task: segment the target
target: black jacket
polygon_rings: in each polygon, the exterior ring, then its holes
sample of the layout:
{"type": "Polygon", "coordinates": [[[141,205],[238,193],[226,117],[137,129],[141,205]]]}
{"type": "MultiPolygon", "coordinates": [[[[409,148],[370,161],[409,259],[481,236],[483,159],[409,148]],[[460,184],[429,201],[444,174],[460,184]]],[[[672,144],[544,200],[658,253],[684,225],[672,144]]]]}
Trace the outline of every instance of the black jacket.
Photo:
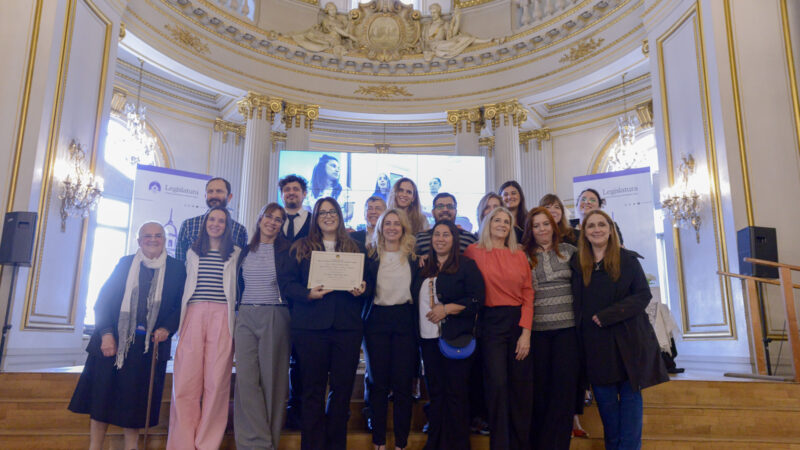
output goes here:
{"type": "MultiPolygon", "coordinates": [[[[373,286],[371,294],[365,301],[362,317],[365,324],[365,332],[374,331],[378,331],[384,328],[389,328],[384,324],[372,319],[373,317],[372,313],[376,305],[373,303],[377,284],[377,276],[380,265],[380,261],[377,254],[372,257],[367,256],[365,263],[366,267],[366,271],[367,283],[373,286]]],[[[410,289],[415,285],[416,278],[420,271],[418,259],[413,259],[409,255],[408,262],[411,279],[410,289]]],[[[409,314],[413,314],[415,311],[413,302],[408,304],[409,314]]],[[[414,295],[412,291],[412,300],[414,295]]]]}
{"type": "MultiPolygon", "coordinates": [[[[473,336],[474,332],[476,317],[485,300],[485,287],[483,277],[475,262],[471,259],[459,254],[459,267],[455,274],[441,273],[437,276],[436,283],[437,300],[444,304],[454,303],[466,307],[460,313],[447,316],[442,323],[442,337],[448,341],[454,341],[467,335],[473,336]]],[[[420,299],[419,295],[422,284],[425,280],[422,276],[417,276],[412,282],[411,293],[414,301],[415,311],[418,311],[420,301],[429,301],[429,299],[420,299]]]]}
{"type": "MultiPolygon", "coordinates": [[[[282,253],[277,265],[277,275],[282,298],[289,302],[291,309],[291,328],[298,330],[324,330],[328,329],[347,330],[363,330],[361,315],[365,299],[371,298],[373,286],[367,279],[366,270],[367,265],[365,260],[364,279],[367,283],[366,291],[360,296],[356,297],[346,291],[334,291],[324,296],[320,299],[312,300],[307,297],[310,291],[307,287],[310,267],[310,259],[304,259],[298,263],[295,249],[282,253]]],[[[364,246],[357,242],[359,251],[364,252],[364,246]]]]}
{"type": "MultiPolygon", "coordinates": [[[[103,356],[100,348],[102,340],[102,334],[104,330],[112,329],[115,340],[119,344],[119,337],[117,331],[120,309],[124,294],[126,279],[135,255],[129,255],[121,258],[109,278],[100,290],[95,306],[95,329],[85,350],[92,354],[103,356]]],[[[185,266],[182,262],[174,258],[167,256],[166,267],[161,303],[155,325],[153,329],[164,328],[170,332],[170,339],[177,330],[180,318],[181,304],[186,276],[185,266]]],[[[159,344],[158,353],[158,361],[167,361],[171,355],[171,340],[167,339],[159,344]]]]}
{"type": "Polygon", "coordinates": [[[645,310],[652,297],[644,272],[639,262],[637,253],[623,248],[620,257],[620,278],[615,282],[601,269],[593,272],[589,286],[584,286],[577,253],[572,258],[573,276],[572,281],[576,321],[583,345],[588,379],[593,383],[602,384],[618,370],[623,370],[635,391],[664,382],[669,380],[662,358],[656,337],[645,310]],[[598,327],[592,320],[592,315],[597,315],[603,327],[598,327]]]}
{"type": "MultiPolygon", "coordinates": [[[[250,250],[249,242],[241,251],[237,263],[237,286],[236,309],[238,312],[245,286],[245,284],[242,265],[250,250]]],[[[284,236],[281,232],[276,237],[274,244],[274,253],[276,272],[277,277],[278,263],[282,258],[284,253],[288,252],[291,244],[284,236]]]]}

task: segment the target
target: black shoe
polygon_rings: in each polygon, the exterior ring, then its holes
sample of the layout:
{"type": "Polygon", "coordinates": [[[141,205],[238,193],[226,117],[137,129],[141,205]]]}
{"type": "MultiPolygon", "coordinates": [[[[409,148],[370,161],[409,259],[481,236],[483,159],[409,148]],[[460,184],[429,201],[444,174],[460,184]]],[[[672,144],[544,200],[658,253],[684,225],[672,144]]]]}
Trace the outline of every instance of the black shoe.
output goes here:
{"type": "Polygon", "coordinates": [[[686,369],[682,368],[670,368],[666,371],[670,374],[677,374],[684,373],[686,369]]]}

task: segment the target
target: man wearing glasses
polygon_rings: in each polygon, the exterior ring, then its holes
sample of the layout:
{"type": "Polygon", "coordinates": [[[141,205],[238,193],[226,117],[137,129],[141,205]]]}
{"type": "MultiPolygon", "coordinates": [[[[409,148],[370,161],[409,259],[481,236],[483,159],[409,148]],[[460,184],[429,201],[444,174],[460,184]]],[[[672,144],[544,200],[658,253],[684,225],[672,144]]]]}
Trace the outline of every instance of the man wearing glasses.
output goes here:
{"type": "MultiPolygon", "coordinates": [[[[436,195],[433,200],[433,206],[432,213],[436,222],[443,220],[447,220],[455,222],[457,215],[457,203],[455,197],[449,193],[443,192],[436,195]]],[[[415,251],[417,255],[425,255],[429,252],[431,243],[432,229],[420,232],[416,236],[416,247],[415,251]]],[[[475,236],[471,233],[462,229],[459,226],[459,249],[461,253],[471,244],[477,241],[475,236]]]]}

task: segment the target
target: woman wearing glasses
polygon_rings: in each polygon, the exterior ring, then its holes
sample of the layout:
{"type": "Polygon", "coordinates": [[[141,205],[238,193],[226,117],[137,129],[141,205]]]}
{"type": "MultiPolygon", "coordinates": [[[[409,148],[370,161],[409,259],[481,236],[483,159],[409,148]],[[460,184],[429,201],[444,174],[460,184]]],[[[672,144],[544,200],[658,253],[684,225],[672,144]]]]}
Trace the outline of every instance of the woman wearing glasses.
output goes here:
{"type": "Polygon", "coordinates": [[[314,207],[308,236],[295,242],[279,263],[278,278],[281,295],[291,303],[291,334],[301,372],[302,400],[301,447],[305,449],[346,448],[347,431],[350,403],[363,333],[362,316],[364,298],[371,294],[365,281],[347,291],[327,289],[324,285],[307,289],[310,267],[311,253],[317,251],[354,253],[363,252],[363,246],[348,237],[339,205],[332,197],[325,197],[317,201],[314,207]],[[325,405],[326,389],[329,385],[327,411],[325,405]]]}
{"type": "Polygon", "coordinates": [[[242,252],[238,278],[240,302],[234,332],[237,376],[234,395],[234,426],[236,445],[239,449],[277,448],[286,412],[285,404],[288,394],[288,378],[290,343],[289,329],[290,319],[288,304],[280,295],[276,272],[276,261],[281,253],[288,250],[290,244],[280,232],[287,213],[278,203],[270,203],[262,208],[256,226],[258,233],[254,234],[249,244],[242,252]]]}
{"type": "MultiPolygon", "coordinates": [[[[590,211],[601,209],[606,204],[606,200],[601,197],[598,191],[592,188],[587,188],[580,192],[578,199],[578,213],[579,219],[576,224],[576,234],[580,234],[581,223],[590,211]]],[[[618,236],[620,245],[624,245],[624,241],[619,227],[616,222],[613,222],[618,236]]]]}

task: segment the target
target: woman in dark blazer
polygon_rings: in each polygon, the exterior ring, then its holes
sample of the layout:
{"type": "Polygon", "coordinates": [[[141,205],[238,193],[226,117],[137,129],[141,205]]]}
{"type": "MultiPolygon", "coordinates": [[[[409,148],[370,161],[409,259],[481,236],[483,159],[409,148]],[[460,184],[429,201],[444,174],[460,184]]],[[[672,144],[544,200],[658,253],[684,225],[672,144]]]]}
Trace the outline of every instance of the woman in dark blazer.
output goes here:
{"type": "Polygon", "coordinates": [[[642,414],[643,416],[641,389],[668,381],[667,375],[655,334],[644,310],[652,298],[648,284],[636,253],[620,247],[618,236],[613,230],[614,221],[602,210],[594,210],[587,213],[581,227],[577,257],[573,258],[573,294],[576,319],[583,347],[588,379],[592,386],[603,423],[606,449],[637,449],[641,447],[642,414]]]}
{"type": "Polygon", "coordinates": [[[421,352],[424,365],[425,377],[430,403],[425,407],[429,423],[428,438],[425,449],[430,450],[469,450],[469,372],[471,364],[470,357],[463,359],[449,359],[440,352],[438,341],[440,337],[461,347],[474,338],[476,316],[484,300],[484,287],[483,278],[474,261],[459,254],[458,237],[460,232],[452,221],[438,221],[432,232],[431,249],[419,276],[414,281],[411,290],[418,313],[421,352]]]}
{"type": "Polygon", "coordinates": [[[68,408],[73,412],[87,414],[91,417],[89,449],[102,449],[108,423],[123,427],[125,448],[137,448],[138,430],[146,425],[156,426],[158,422],[166,368],[171,352],[171,337],[178,328],[181,301],[186,273],[183,263],[165,254],[165,231],[159,223],[150,222],[142,225],[138,234],[139,249],[135,255],[129,255],[122,258],[101,290],[95,305],[95,329],[86,349],[88,357],[68,408]],[[152,402],[150,417],[146,419],[147,397],[153,349],[156,345],[158,351],[153,383],[152,402]]]}
{"type": "Polygon", "coordinates": [[[307,289],[312,251],[330,251],[354,253],[364,252],[364,247],[347,236],[340,207],[333,198],[325,197],[316,202],[312,214],[309,235],[295,242],[279,263],[278,276],[281,295],[291,303],[291,334],[301,373],[302,398],[301,449],[346,449],[347,427],[350,403],[363,333],[362,315],[364,300],[371,295],[371,286],[364,281],[349,291],[335,291],[319,286],[307,289]],[[325,407],[326,386],[330,386],[327,411],[325,407]]]}
{"type": "Polygon", "coordinates": [[[386,424],[388,393],[391,389],[393,395],[394,446],[398,450],[407,446],[412,414],[412,381],[417,372],[418,350],[416,327],[414,321],[416,317],[412,301],[411,285],[420,267],[414,253],[415,239],[404,212],[399,209],[389,209],[378,218],[372,238],[368,245],[368,283],[375,286],[372,298],[367,300],[364,311],[365,333],[365,351],[369,398],[372,414],[373,443],[376,450],[386,450],[386,424]]]}

